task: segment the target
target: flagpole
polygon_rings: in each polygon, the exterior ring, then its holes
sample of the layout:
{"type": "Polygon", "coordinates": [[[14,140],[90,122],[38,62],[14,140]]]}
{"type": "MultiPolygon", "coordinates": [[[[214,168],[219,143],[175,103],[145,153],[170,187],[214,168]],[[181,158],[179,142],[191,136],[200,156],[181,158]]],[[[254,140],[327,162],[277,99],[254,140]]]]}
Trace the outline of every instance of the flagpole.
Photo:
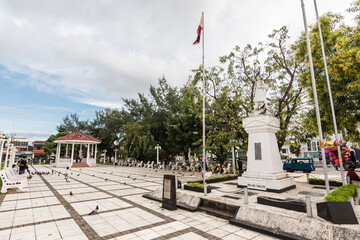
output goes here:
{"type": "Polygon", "coordinates": [[[203,180],[204,192],[204,196],[208,195],[207,194],[207,190],[205,178],[206,154],[205,133],[205,98],[206,100],[205,91],[205,75],[204,56],[204,31],[205,27],[204,22],[204,12],[202,12],[202,21],[203,26],[202,43],[202,61],[203,79],[202,83],[203,97],[203,120],[203,180]]]}
{"type": "Polygon", "coordinates": [[[319,34],[321,45],[322,52],[324,65],[326,78],[327,82],[328,92],[329,90],[329,96],[332,114],[334,127],[335,137],[337,145],[337,148],[340,166],[341,177],[342,181],[342,185],[345,185],[343,166],[341,152],[338,136],[338,133],[337,124],[335,112],[333,102],[331,87],[329,78],[327,65],[325,52],[322,34],[320,22],[318,14],[317,3],[316,5],[316,0],[314,0],[314,3],[317,21],[318,22],[319,34]]]}
{"type": "Polygon", "coordinates": [[[327,171],[326,158],[324,146],[322,129],[320,115],[318,101],[316,86],[314,72],[313,66],[311,49],[309,35],[307,25],[306,15],[305,10],[305,6],[303,0],[301,0],[302,11],[305,30],[306,38],[308,53],[309,60],[312,85],[314,97],[316,114],[318,129],[318,133],[319,135],[321,152],[323,161],[323,167],[325,182],[326,189],[326,193],[328,194],[330,193],[328,177],[327,171]]]}

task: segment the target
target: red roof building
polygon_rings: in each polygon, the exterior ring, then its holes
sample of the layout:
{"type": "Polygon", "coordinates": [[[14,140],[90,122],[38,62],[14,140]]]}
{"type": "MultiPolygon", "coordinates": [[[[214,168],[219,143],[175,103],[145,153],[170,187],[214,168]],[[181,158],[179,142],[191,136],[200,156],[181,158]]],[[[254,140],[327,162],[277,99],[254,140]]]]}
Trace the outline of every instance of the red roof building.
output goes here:
{"type": "Polygon", "coordinates": [[[66,140],[75,141],[88,141],[101,142],[101,140],[95,138],[80,131],[78,131],[73,133],[57,138],[54,142],[61,141],[68,141],[66,140]]]}
{"type": "Polygon", "coordinates": [[[69,167],[92,166],[96,166],[97,146],[102,141],[80,131],[79,131],[60,137],[54,140],[54,143],[57,143],[56,158],[56,167],[69,167]],[[79,145],[79,147],[75,147],[75,145],[79,145]],[[76,153],[74,152],[76,148],[76,153]]]}

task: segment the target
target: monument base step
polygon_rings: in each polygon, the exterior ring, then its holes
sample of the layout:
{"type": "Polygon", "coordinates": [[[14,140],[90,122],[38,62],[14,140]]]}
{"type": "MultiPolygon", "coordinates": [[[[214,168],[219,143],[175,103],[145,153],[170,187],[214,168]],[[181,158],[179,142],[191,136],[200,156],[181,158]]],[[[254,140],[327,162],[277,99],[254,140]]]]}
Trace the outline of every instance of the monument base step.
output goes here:
{"type": "Polygon", "coordinates": [[[253,189],[266,191],[273,192],[277,192],[279,193],[287,191],[291,189],[296,188],[296,186],[293,178],[289,178],[289,177],[281,179],[273,180],[257,178],[250,178],[242,176],[238,178],[238,187],[246,187],[249,189],[253,189]]]}
{"type": "Polygon", "coordinates": [[[84,167],[88,167],[90,166],[86,163],[73,163],[72,168],[84,167]]]}
{"type": "Polygon", "coordinates": [[[205,198],[203,198],[201,202],[201,204],[198,210],[206,212],[208,214],[225,219],[229,220],[235,217],[239,208],[239,206],[232,205],[217,201],[205,198]]]}

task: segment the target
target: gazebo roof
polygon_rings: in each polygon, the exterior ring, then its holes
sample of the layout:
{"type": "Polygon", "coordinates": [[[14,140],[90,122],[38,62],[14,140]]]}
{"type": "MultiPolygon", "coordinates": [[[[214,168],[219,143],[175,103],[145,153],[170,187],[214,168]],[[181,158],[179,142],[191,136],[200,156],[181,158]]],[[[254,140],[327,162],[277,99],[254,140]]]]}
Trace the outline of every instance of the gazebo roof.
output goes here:
{"type": "Polygon", "coordinates": [[[94,142],[99,143],[102,141],[98,139],[97,139],[78,130],[78,131],[75,132],[61,137],[55,139],[54,142],[94,142]]]}

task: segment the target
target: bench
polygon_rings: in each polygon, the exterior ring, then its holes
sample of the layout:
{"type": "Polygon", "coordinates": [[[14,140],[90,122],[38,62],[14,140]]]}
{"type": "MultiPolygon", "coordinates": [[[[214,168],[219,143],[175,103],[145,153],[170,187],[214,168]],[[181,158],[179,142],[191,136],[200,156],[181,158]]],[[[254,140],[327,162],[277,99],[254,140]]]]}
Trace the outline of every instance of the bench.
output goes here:
{"type": "Polygon", "coordinates": [[[164,161],[162,165],[159,165],[159,170],[164,169],[165,169],[165,163],[164,161]]]}
{"type": "Polygon", "coordinates": [[[230,168],[231,164],[229,162],[226,169],[225,167],[223,174],[231,173],[230,172],[230,168]]]}
{"type": "Polygon", "coordinates": [[[142,167],[143,163],[143,161],[142,161],[138,163],[137,163],[136,167],[142,167]]]}
{"type": "Polygon", "coordinates": [[[172,166],[171,170],[177,170],[178,162],[176,162],[175,165],[172,166]]]}
{"type": "Polygon", "coordinates": [[[20,175],[16,175],[11,168],[7,168],[1,171],[0,170],[0,175],[2,182],[1,194],[2,193],[6,193],[8,189],[13,188],[18,188],[21,192],[27,185],[27,178],[25,174],[20,175]]]}

